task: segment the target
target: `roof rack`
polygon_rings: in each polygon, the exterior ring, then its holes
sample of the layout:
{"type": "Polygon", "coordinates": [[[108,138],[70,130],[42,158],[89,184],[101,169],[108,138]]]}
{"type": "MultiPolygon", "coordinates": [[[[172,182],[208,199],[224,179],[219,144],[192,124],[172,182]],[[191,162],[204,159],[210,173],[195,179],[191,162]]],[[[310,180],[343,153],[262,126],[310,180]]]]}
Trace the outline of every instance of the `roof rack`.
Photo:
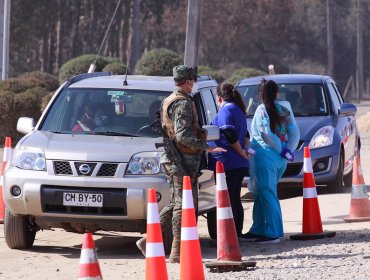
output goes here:
{"type": "Polygon", "coordinates": [[[212,80],[213,78],[209,75],[198,75],[197,77],[197,81],[199,81],[212,80]]]}
{"type": "Polygon", "coordinates": [[[89,78],[105,76],[110,76],[113,74],[110,72],[95,72],[91,73],[85,73],[78,75],[75,76],[68,80],[66,84],[65,84],[63,88],[67,88],[68,87],[74,83],[75,83],[82,80],[89,78]]]}

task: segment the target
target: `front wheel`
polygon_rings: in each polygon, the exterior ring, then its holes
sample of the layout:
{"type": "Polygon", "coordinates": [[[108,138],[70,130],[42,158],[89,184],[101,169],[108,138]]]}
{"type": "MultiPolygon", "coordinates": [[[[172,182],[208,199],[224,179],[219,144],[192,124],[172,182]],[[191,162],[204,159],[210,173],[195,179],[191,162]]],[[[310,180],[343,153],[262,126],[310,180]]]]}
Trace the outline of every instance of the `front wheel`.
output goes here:
{"type": "Polygon", "coordinates": [[[32,247],[35,239],[36,231],[31,225],[28,220],[26,216],[22,215],[16,216],[10,213],[10,211],[6,208],[5,212],[4,227],[4,232],[5,240],[9,248],[14,249],[26,249],[32,247]]]}
{"type": "Polygon", "coordinates": [[[353,169],[352,168],[351,172],[344,176],[344,186],[347,188],[351,188],[352,186],[353,173],[353,169]]]}
{"type": "Polygon", "coordinates": [[[328,183],[327,188],[329,193],[341,193],[343,192],[345,187],[344,178],[344,161],[342,153],[340,156],[339,164],[337,172],[335,179],[331,182],[328,183]]]}

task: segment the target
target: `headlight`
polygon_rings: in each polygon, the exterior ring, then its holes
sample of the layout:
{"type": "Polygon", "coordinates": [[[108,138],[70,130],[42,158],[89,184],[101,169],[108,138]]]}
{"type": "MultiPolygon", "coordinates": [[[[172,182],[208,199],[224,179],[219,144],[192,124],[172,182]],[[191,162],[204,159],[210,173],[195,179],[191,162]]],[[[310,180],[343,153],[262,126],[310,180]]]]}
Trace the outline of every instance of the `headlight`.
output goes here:
{"type": "Polygon", "coordinates": [[[160,163],[160,158],[162,154],[162,152],[142,152],[144,153],[139,153],[133,156],[130,161],[126,173],[129,175],[136,175],[143,174],[148,175],[157,174],[162,171],[161,170],[160,163]]]}
{"type": "Polygon", "coordinates": [[[331,145],[333,143],[334,127],[330,126],[324,126],[316,132],[314,136],[312,138],[309,144],[309,148],[312,149],[318,148],[331,145]]]}
{"type": "Polygon", "coordinates": [[[20,147],[19,149],[15,150],[13,155],[12,162],[12,166],[15,166],[22,169],[32,170],[45,171],[46,169],[46,163],[44,154],[43,150],[39,148],[29,147],[20,147]]]}

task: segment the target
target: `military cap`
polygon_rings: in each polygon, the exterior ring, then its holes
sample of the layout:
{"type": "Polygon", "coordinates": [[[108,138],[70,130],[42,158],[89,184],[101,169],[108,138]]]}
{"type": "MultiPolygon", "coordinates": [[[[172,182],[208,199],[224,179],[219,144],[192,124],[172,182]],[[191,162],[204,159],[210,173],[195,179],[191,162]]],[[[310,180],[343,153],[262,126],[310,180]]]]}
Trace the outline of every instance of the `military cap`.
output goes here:
{"type": "Polygon", "coordinates": [[[186,65],[178,65],[173,68],[173,78],[176,79],[183,79],[190,80],[195,79],[195,72],[193,67],[190,67],[186,65]]]}

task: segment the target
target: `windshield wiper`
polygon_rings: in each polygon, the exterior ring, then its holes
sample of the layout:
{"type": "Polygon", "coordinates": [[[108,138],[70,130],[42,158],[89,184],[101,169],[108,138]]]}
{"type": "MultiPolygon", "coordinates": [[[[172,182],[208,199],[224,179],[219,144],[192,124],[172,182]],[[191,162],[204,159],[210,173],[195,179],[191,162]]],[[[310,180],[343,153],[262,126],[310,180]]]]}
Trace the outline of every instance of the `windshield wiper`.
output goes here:
{"type": "Polygon", "coordinates": [[[295,118],[297,116],[312,116],[312,114],[304,113],[294,113],[295,118]]]}
{"type": "Polygon", "coordinates": [[[117,136],[122,136],[137,137],[137,135],[130,134],[126,133],[117,132],[113,131],[100,131],[96,132],[92,132],[91,134],[98,135],[117,136]]]}

